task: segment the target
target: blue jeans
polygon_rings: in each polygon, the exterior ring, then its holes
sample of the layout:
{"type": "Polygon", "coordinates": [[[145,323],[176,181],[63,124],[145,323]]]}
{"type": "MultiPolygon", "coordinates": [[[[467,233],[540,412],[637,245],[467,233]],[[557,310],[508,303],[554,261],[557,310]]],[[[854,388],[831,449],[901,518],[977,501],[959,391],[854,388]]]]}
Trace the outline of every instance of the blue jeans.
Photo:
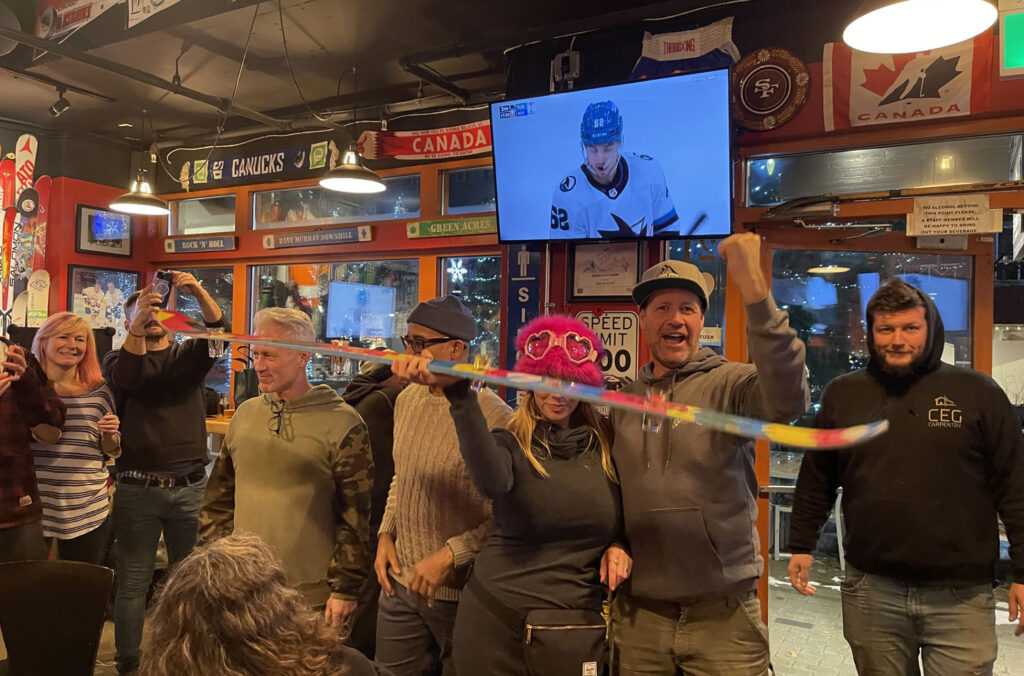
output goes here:
{"type": "Polygon", "coordinates": [[[377,623],[375,662],[388,669],[396,676],[435,676],[439,674],[451,675],[454,671],[451,662],[452,642],[457,606],[456,602],[435,600],[433,609],[411,596],[405,587],[391,579],[395,595],[390,597],[382,591],[379,600],[379,611],[377,623]]]}
{"type": "Polygon", "coordinates": [[[844,635],[851,648],[859,676],[916,676],[920,675],[919,656],[926,675],[956,674],[962,676],[991,675],[997,655],[997,637],[995,631],[995,601],[991,584],[960,588],[917,586],[886,577],[864,573],[847,564],[845,579],[841,585],[844,635]]]}
{"type": "Polygon", "coordinates": [[[114,526],[118,556],[118,578],[114,613],[116,658],[119,673],[128,673],[137,668],[145,616],[147,595],[152,582],[159,539],[163,532],[170,566],[189,554],[197,541],[198,516],[206,483],[204,479],[187,486],[164,488],[118,483],[113,503],[114,526]]]}

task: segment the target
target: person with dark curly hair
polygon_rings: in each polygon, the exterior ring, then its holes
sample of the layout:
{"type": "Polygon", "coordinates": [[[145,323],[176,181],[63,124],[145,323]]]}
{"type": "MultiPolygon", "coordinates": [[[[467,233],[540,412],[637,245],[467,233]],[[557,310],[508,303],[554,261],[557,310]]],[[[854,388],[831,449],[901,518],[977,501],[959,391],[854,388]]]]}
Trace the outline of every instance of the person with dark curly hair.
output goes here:
{"type": "Polygon", "coordinates": [[[325,623],[321,614],[311,609],[302,594],[288,586],[284,570],[267,545],[253,534],[233,534],[198,548],[176,565],[158,594],[149,615],[139,672],[146,676],[384,676],[391,674],[344,644],[339,634],[325,623]]]}

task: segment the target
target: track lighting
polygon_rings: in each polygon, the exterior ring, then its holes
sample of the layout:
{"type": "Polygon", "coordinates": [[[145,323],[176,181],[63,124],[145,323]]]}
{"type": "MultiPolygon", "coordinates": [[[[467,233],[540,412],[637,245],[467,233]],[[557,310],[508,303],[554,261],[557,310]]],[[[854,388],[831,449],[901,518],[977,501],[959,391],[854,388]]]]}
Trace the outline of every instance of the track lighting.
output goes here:
{"type": "Polygon", "coordinates": [[[59,117],[65,112],[71,108],[71,104],[65,97],[66,89],[63,87],[57,87],[58,98],[48,109],[49,113],[55,118],[59,117]]]}

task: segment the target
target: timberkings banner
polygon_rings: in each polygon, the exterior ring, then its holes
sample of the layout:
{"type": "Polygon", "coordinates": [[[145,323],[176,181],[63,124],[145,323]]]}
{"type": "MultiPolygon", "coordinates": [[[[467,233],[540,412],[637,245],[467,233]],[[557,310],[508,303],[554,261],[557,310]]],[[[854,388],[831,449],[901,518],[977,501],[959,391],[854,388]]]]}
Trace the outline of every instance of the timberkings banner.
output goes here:
{"type": "Polygon", "coordinates": [[[885,55],[857,51],[842,43],[829,43],[824,46],[823,67],[824,126],[827,131],[863,126],[935,119],[971,115],[987,111],[989,107],[993,37],[990,29],[976,38],[941,49],[909,54],[885,55]]]}

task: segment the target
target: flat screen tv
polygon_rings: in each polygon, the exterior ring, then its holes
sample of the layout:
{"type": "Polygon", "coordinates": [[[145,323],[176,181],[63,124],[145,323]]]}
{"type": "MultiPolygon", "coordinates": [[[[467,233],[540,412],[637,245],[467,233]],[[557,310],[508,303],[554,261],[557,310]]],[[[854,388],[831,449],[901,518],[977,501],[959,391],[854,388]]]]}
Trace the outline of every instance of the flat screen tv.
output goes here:
{"type": "Polygon", "coordinates": [[[378,338],[389,339],[394,336],[396,295],[396,289],[392,287],[335,281],[329,283],[327,306],[326,335],[330,338],[347,338],[370,340],[378,338]]]}
{"type": "Polygon", "coordinates": [[[731,231],[731,187],[729,85],[728,69],[721,69],[490,104],[499,234],[502,242],[726,236],[731,231]]]}
{"type": "Polygon", "coordinates": [[[124,239],[131,226],[131,217],[127,214],[98,210],[90,216],[92,241],[120,241],[124,239]]]}

